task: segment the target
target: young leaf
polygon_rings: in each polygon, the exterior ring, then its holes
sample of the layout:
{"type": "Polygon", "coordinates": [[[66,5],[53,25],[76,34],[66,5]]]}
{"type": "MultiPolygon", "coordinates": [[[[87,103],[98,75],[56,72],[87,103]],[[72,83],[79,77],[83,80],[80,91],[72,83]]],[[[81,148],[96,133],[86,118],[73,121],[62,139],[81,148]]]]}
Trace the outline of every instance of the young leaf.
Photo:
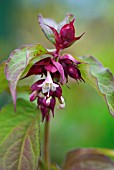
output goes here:
{"type": "Polygon", "coordinates": [[[13,51],[10,56],[8,60],[7,61],[5,69],[5,72],[6,78],[9,82],[9,86],[12,96],[14,104],[15,110],[16,108],[16,87],[19,80],[26,68],[26,72],[28,70],[27,67],[30,67],[32,62],[32,60],[33,60],[38,57],[37,62],[40,58],[41,59],[43,54],[47,54],[48,53],[46,49],[41,45],[39,44],[35,44],[37,45],[27,45],[23,46],[20,48],[13,51]],[[39,57],[37,56],[41,56],[39,57]]]}
{"type": "MultiPolygon", "coordinates": [[[[77,149],[70,152],[68,154],[63,166],[63,169],[61,170],[113,170],[114,168],[114,163],[108,156],[104,155],[105,154],[100,151],[102,150],[96,149],[87,149],[81,148],[83,149],[77,149]]],[[[104,150],[105,153],[105,149],[101,149],[104,150]]],[[[114,155],[113,156],[114,158],[114,155]]]]}
{"type": "Polygon", "coordinates": [[[4,71],[5,65],[6,67],[6,62],[5,61],[1,63],[0,64],[0,93],[8,87],[8,83],[5,77],[4,71]]]}
{"type": "Polygon", "coordinates": [[[79,58],[82,60],[82,64],[79,65],[79,68],[85,81],[92,85],[105,100],[108,106],[110,112],[114,117],[114,77],[113,75],[108,68],[104,68],[102,64],[95,58],[91,56],[89,57],[83,56],[79,58]]]}
{"type": "Polygon", "coordinates": [[[38,114],[34,109],[34,104],[32,104],[24,100],[20,99],[17,103],[17,111],[15,114],[11,103],[0,111],[0,170],[37,170],[38,164],[38,160],[40,152],[39,139],[39,134],[38,136],[39,131],[38,118],[38,114]]]}
{"type": "Polygon", "coordinates": [[[41,14],[38,16],[38,20],[40,25],[42,29],[42,30],[47,38],[48,39],[50,39],[48,40],[54,44],[55,44],[55,39],[54,35],[52,31],[47,25],[54,27],[52,28],[57,28],[57,25],[55,21],[51,19],[45,18],[43,18],[41,14]]]}

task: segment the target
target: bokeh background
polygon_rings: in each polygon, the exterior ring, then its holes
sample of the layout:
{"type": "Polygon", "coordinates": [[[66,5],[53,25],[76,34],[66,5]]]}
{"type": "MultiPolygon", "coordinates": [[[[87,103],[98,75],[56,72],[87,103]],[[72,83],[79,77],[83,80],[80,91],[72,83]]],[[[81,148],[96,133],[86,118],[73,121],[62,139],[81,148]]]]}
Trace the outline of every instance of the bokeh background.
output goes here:
{"type": "MultiPolygon", "coordinates": [[[[88,55],[93,55],[101,61],[105,67],[109,67],[114,74],[114,0],[61,0],[22,0],[18,1],[14,0],[10,0],[6,1],[2,0],[0,2],[0,62],[8,58],[9,54],[15,49],[21,46],[22,44],[37,43],[39,42],[44,45],[48,48],[53,48],[50,42],[46,39],[41,30],[38,24],[37,17],[39,13],[42,13],[44,17],[53,18],[59,23],[65,17],[66,13],[71,13],[76,16],[76,20],[75,24],[76,28],[76,34],[79,35],[84,32],[86,33],[81,40],[77,42],[71,47],[65,51],[75,56],[88,55]]],[[[55,118],[51,120],[51,145],[50,145],[52,161],[61,164],[63,161],[67,152],[72,149],[80,147],[97,147],[114,148],[114,118],[110,114],[106,105],[102,98],[101,98],[93,88],[86,83],[80,83],[79,85],[74,81],[70,80],[68,85],[70,89],[65,86],[63,90],[64,95],[66,102],[66,108],[63,110],[56,109],[55,118]]],[[[1,107],[10,101],[11,97],[4,91],[0,96],[0,107],[1,107]]],[[[41,124],[41,128],[43,129],[43,124],[41,124]]]]}

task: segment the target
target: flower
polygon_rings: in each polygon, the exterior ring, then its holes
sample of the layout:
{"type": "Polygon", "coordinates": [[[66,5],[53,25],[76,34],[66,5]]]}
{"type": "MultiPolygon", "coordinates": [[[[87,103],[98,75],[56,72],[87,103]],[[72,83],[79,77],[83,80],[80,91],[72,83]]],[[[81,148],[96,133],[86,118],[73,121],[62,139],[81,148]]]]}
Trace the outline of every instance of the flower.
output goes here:
{"type": "Polygon", "coordinates": [[[45,118],[48,122],[50,119],[50,109],[54,118],[54,113],[56,102],[56,101],[58,98],[59,106],[61,109],[65,107],[65,103],[64,99],[62,95],[62,89],[60,85],[61,83],[61,85],[65,84],[68,80],[68,76],[75,79],[76,81],[80,80],[81,82],[82,80],[84,81],[82,77],[79,69],[78,68],[78,64],[79,66],[80,62],[73,58],[71,55],[67,54],[66,55],[60,56],[61,55],[56,56],[58,60],[58,62],[54,57],[54,55],[52,58],[50,57],[45,58],[35,63],[30,69],[27,74],[24,78],[33,75],[38,75],[36,74],[43,76],[43,78],[42,78],[33,84],[31,87],[30,101],[32,102],[37,99],[37,107],[41,110],[42,116],[42,120],[43,122],[45,118]]]}
{"type": "Polygon", "coordinates": [[[70,46],[76,41],[80,39],[83,35],[84,33],[81,35],[77,37],[75,37],[75,32],[74,23],[75,19],[73,19],[70,23],[63,25],[61,29],[60,28],[60,32],[58,32],[55,28],[50,26],[46,24],[52,31],[55,37],[55,44],[57,50],[58,48],[58,50],[66,48],[70,46]]]}
{"type": "MultiPolygon", "coordinates": [[[[41,87],[42,87],[42,92],[44,93],[48,92],[49,93],[50,89],[52,91],[56,91],[56,89],[59,85],[55,83],[54,83],[52,79],[49,71],[47,71],[47,77],[43,83],[38,86],[41,87]]],[[[49,95],[50,94],[48,94],[48,95],[49,95]]]]}
{"type": "Polygon", "coordinates": [[[56,98],[58,98],[60,108],[64,108],[65,107],[65,103],[64,99],[62,95],[62,89],[59,84],[58,84],[54,82],[53,81],[51,75],[49,71],[47,71],[47,75],[46,79],[39,80],[32,85],[31,88],[30,100],[31,102],[35,100],[36,98],[37,100],[38,108],[41,110],[42,114],[42,121],[44,121],[45,117],[47,121],[48,121],[50,117],[49,113],[51,109],[52,113],[52,114],[54,118],[54,110],[56,102],[56,98]]]}
{"type": "Polygon", "coordinates": [[[71,55],[67,54],[68,55],[61,56],[59,59],[59,61],[63,67],[65,73],[66,81],[67,83],[68,79],[68,75],[72,78],[76,80],[78,83],[78,80],[83,81],[85,80],[82,78],[80,70],[78,68],[78,64],[79,66],[80,62],[73,58],[71,55]]]}

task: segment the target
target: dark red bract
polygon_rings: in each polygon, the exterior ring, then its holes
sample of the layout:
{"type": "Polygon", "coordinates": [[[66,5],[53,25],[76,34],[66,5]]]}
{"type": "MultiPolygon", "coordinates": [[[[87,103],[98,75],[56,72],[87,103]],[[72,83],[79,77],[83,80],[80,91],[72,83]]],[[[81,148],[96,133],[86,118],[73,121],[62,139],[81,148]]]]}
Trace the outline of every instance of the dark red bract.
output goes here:
{"type": "Polygon", "coordinates": [[[76,41],[80,39],[83,35],[84,33],[80,36],[76,37],[75,36],[75,32],[74,23],[75,19],[73,19],[69,24],[65,24],[60,30],[60,32],[59,32],[54,28],[48,25],[47,25],[52,31],[55,37],[56,44],[55,42],[56,49],[58,49],[58,50],[66,48],[70,46],[76,41]]]}
{"type": "Polygon", "coordinates": [[[78,68],[78,64],[79,66],[80,62],[76,60],[70,55],[66,54],[68,55],[64,55],[63,57],[60,57],[59,61],[63,67],[65,73],[66,81],[68,81],[68,75],[72,78],[76,80],[76,81],[81,80],[79,81],[84,81],[81,75],[81,73],[79,69],[78,68]]]}

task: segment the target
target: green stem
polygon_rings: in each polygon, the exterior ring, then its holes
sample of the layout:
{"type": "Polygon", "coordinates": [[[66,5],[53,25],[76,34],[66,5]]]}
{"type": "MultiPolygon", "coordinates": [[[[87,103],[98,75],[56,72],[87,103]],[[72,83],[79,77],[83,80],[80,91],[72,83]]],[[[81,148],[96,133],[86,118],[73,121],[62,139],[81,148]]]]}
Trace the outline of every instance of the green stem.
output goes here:
{"type": "Polygon", "coordinates": [[[44,159],[47,169],[48,170],[50,170],[50,159],[49,146],[49,121],[46,120],[45,123],[44,136],[44,159]]]}

